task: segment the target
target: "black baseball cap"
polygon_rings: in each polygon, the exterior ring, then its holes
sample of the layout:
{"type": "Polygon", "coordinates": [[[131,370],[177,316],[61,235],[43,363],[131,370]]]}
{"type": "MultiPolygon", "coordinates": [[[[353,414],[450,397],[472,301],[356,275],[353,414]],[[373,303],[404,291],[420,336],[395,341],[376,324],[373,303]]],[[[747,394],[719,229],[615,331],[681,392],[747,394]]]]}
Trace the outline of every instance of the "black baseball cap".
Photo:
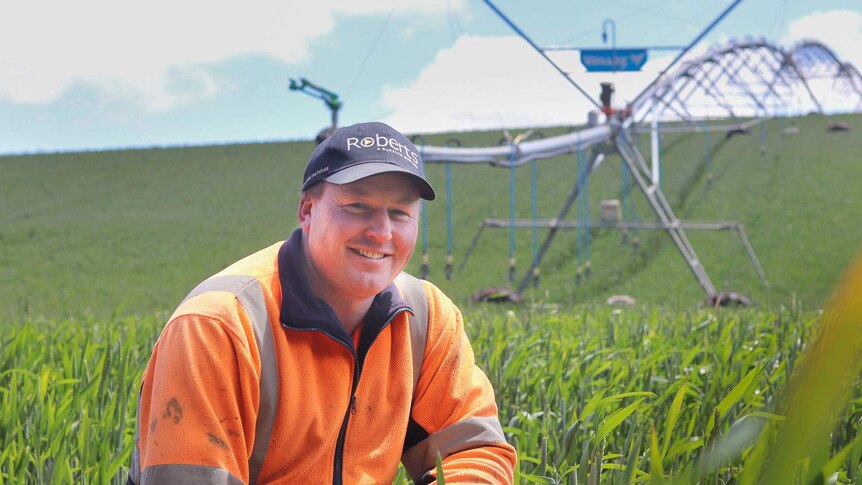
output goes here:
{"type": "Polygon", "coordinates": [[[411,176],[419,192],[421,198],[434,201],[436,194],[425,176],[424,165],[418,149],[406,136],[386,124],[379,122],[368,122],[340,128],[316,147],[310,158],[305,171],[302,187],[303,191],[323,181],[335,184],[347,184],[372,175],[388,172],[400,172],[411,176]]]}

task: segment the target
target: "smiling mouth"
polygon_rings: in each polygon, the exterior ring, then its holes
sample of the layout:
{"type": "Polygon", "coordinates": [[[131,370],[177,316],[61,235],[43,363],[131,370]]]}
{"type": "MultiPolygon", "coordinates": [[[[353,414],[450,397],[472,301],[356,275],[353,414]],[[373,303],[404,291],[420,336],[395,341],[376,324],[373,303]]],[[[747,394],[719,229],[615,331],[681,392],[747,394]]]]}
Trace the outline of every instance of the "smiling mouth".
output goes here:
{"type": "Polygon", "coordinates": [[[355,249],[355,252],[364,257],[372,259],[383,259],[386,255],[382,253],[374,252],[361,249],[355,249]]]}

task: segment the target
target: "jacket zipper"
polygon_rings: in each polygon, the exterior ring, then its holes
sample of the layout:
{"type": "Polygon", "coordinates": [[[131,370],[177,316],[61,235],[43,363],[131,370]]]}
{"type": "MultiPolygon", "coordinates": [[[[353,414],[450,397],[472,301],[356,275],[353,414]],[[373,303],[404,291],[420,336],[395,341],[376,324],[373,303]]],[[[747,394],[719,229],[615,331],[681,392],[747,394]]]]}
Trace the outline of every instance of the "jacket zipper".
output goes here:
{"type": "MultiPolygon", "coordinates": [[[[360,363],[355,350],[348,346],[354,358],[355,364],[354,380],[351,390],[350,399],[348,405],[337,440],[334,459],[333,480],[333,485],[342,485],[343,481],[343,451],[347,428],[350,416],[356,412],[356,398],[355,394],[361,377],[364,365],[364,360],[360,363]]],[[[407,310],[407,308],[400,308],[391,314],[384,324],[380,327],[377,333],[368,345],[369,350],[379,336],[397,315],[407,310]]],[[[335,339],[340,342],[342,340],[335,339]]]]}
{"type": "Polygon", "coordinates": [[[323,329],[315,328],[301,328],[283,324],[284,327],[295,331],[306,332],[318,332],[327,336],[340,344],[349,350],[354,359],[355,367],[353,384],[351,390],[351,398],[348,405],[348,409],[343,420],[336,444],[334,470],[333,483],[342,484],[341,469],[341,457],[343,454],[343,443],[349,416],[351,409],[355,408],[355,391],[357,384],[358,374],[356,370],[358,367],[358,358],[353,346],[336,335],[323,329]]]}

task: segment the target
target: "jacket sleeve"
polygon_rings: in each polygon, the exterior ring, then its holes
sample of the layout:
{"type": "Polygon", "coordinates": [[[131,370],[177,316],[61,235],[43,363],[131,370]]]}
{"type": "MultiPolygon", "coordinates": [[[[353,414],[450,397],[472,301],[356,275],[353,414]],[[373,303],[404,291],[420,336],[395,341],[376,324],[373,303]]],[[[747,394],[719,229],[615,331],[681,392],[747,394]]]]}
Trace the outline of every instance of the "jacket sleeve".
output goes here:
{"type": "Polygon", "coordinates": [[[402,460],[408,472],[417,483],[428,483],[436,480],[436,458],[439,451],[442,458],[446,483],[488,483],[499,484],[512,483],[516,457],[514,448],[506,442],[498,417],[493,389],[487,377],[475,364],[473,351],[465,332],[462,316],[457,307],[435,286],[426,282],[426,294],[428,298],[428,338],[423,362],[415,396],[402,460]]]}
{"type": "Polygon", "coordinates": [[[256,347],[249,344],[244,312],[239,308],[233,308],[224,315],[208,315],[186,314],[174,318],[167,324],[154,349],[142,381],[138,415],[138,428],[130,475],[131,481],[138,484],[163,483],[196,483],[244,484],[249,480],[248,460],[253,442],[259,395],[258,376],[260,365],[256,347]]]}

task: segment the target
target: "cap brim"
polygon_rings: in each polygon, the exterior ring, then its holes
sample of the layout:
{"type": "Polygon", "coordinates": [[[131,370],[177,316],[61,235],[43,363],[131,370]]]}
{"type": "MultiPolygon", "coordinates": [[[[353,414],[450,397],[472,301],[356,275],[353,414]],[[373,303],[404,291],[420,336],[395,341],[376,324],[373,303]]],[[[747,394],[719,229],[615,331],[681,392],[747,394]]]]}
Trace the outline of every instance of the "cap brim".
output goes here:
{"type": "Polygon", "coordinates": [[[347,167],[326,177],[325,181],[339,185],[350,183],[376,174],[392,172],[399,172],[409,175],[414,181],[419,192],[420,197],[426,200],[434,200],[436,196],[435,192],[429,183],[423,178],[415,173],[391,163],[381,162],[368,162],[347,167]]]}

